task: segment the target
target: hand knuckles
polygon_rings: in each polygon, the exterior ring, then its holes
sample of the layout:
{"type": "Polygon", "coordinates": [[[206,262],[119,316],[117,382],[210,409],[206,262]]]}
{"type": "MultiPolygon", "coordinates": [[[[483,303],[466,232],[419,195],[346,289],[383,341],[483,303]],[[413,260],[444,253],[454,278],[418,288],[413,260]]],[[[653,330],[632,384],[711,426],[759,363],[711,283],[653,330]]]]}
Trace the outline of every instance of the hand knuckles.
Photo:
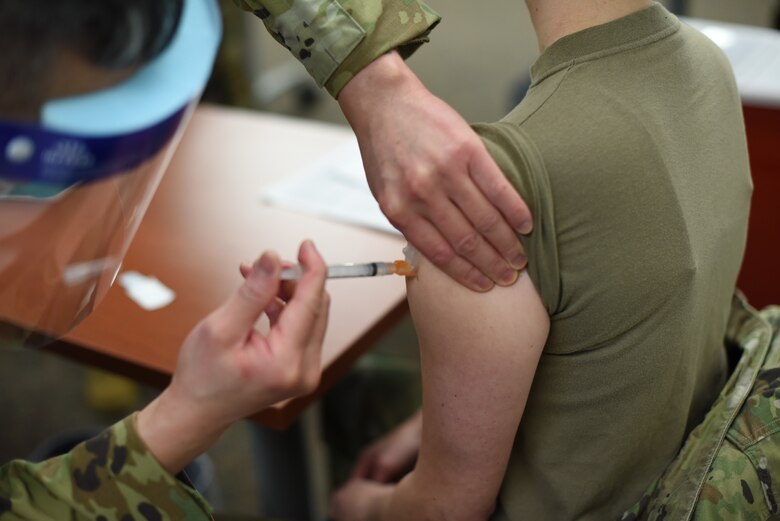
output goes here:
{"type": "Polygon", "coordinates": [[[447,157],[457,160],[467,156],[474,152],[475,144],[473,137],[470,135],[459,135],[450,141],[448,151],[447,157]]]}
{"type": "Polygon", "coordinates": [[[302,394],[308,394],[316,390],[319,385],[320,381],[320,373],[319,368],[314,368],[307,371],[301,382],[301,388],[300,390],[302,394]]]}
{"type": "Polygon", "coordinates": [[[476,219],[474,224],[477,231],[483,234],[489,233],[497,228],[500,222],[498,214],[494,212],[491,212],[480,216],[476,219]]]}
{"type": "Polygon", "coordinates": [[[208,345],[224,343],[227,336],[227,332],[225,328],[220,325],[219,321],[214,318],[216,317],[209,317],[209,318],[200,322],[193,330],[199,342],[204,343],[208,345]]]}
{"type": "Polygon", "coordinates": [[[494,197],[499,198],[505,195],[511,189],[513,190],[506,180],[502,178],[491,183],[489,188],[491,192],[494,197]]]}
{"type": "Polygon", "coordinates": [[[440,245],[433,248],[427,256],[430,261],[437,266],[441,266],[447,264],[454,258],[454,253],[448,246],[440,245]]]}
{"type": "Polygon", "coordinates": [[[433,171],[421,169],[411,173],[407,178],[407,191],[415,198],[421,200],[428,200],[431,196],[433,190],[435,186],[433,171]]]}
{"type": "Polygon", "coordinates": [[[268,376],[267,384],[272,391],[288,393],[296,384],[300,378],[298,366],[298,355],[294,355],[280,360],[273,372],[268,376]]]}
{"type": "Polygon", "coordinates": [[[407,206],[400,199],[394,196],[384,195],[378,199],[378,203],[383,214],[394,224],[400,226],[405,222],[405,217],[407,213],[407,206]]]}
{"type": "Polygon", "coordinates": [[[239,288],[240,295],[246,300],[253,302],[264,302],[268,297],[265,286],[249,280],[239,288]]]}
{"type": "Polygon", "coordinates": [[[472,231],[461,237],[457,242],[455,246],[456,252],[460,255],[468,255],[473,253],[477,250],[481,243],[481,237],[476,231],[472,231]]]}
{"type": "Polygon", "coordinates": [[[302,359],[297,362],[293,361],[287,364],[286,368],[278,370],[272,383],[271,384],[276,391],[283,393],[287,395],[298,396],[313,392],[318,387],[320,380],[320,374],[319,367],[306,367],[302,359]]]}

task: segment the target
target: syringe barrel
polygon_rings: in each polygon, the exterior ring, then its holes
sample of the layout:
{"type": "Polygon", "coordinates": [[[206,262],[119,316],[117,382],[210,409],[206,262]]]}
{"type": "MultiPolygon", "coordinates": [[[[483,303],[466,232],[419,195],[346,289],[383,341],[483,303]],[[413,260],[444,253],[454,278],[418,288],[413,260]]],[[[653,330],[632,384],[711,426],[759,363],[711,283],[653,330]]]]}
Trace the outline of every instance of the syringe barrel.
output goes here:
{"type": "Polygon", "coordinates": [[[393,266],[391,263],[381,262],[373,263],[350,264],[330,265],[328,268],[328,278],[341,278],[364,277],[368,277],[391,274],[393,266]]]}
{"type": "MultiPolygon", "coordinates": [[[[368,263],[352,264],[354,263],[329,265],[328,268],[327,279],[341,278],[370,277],[374,276],[389,275],[395,273],[394,263],[385,262],[375,262],[373,263],[368,263]]],[[[300,265],[296,265],[282,270],[281,277],[282,280],[299,280],[303,274],[303,270],[300,265]]]]}

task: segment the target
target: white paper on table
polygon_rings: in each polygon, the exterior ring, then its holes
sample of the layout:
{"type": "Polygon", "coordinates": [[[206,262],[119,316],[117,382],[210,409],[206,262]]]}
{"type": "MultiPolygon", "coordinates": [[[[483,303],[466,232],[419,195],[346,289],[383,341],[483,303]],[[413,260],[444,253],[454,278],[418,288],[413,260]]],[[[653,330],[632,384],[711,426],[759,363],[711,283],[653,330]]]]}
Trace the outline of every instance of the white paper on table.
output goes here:
{"type": "Polygon", "coordinates": [[[297,211],[396,234],[400,234],[389,222],[382,213],[369,188],[366,180],[357,140],[353,138],[342,146],[335,149],[298,172],[265,189],[262,194],[262,199],[267,203],[297,211]]]}
{"type": "Polygon", "coordinates": [[[780,106],[780,31],[759,27],[689,18],[682,18],[685,22],[702,32],[717,44],[727,56],[732,66],[743,101],[761,105],[780,106]]]}

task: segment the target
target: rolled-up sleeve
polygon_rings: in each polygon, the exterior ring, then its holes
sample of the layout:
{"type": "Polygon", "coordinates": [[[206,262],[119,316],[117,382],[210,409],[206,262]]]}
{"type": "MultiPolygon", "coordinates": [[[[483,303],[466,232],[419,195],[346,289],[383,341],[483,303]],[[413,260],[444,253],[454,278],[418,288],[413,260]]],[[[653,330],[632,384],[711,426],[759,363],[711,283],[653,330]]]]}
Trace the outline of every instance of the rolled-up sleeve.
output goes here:
{"type": "Polygon", "coordinates": [[[440,20],[439,15],[424,3],[416,0],[234,0],[236,4],[259,17],[276,40],[283,45],[303,64],[319,86],[324,86],[335,98],[354,75],[379,56],[395,48],[405,58],[412,54],[422,43],[427,42],[429,33],[440,20]]]}
{"type": "Polygon", "coordinates": [[[0,521],[27,519],[70,519],[74,520],[117,519],[178,519],[211,520],[211,508],[192,487],[180,481],[163,469],[137,434],[134,415],[116,424],[96,437],[78,445],[70,453],[39,463],[15,460],[0,468],[0,521]]]}

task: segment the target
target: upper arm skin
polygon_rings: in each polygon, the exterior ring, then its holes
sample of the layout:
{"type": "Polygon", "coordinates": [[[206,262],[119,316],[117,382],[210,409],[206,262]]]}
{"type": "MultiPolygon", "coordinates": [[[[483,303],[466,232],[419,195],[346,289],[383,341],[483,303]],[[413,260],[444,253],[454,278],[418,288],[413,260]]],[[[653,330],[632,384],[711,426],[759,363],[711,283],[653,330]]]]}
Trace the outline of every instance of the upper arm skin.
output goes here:
{"type": "Polygon", "coordinates": [[[517,283],[510,287],[497,287],[486,293],[473,292],[459,285],[428,262],[423,260],[416,277],[408,283],[408,296],[413,319],[420,339],[423,383],[423,430],[421,447],[417,467],[399,486],[396,496],[388,505],[395,519],[466,519],[470,521],[487,518],[492,513],[538,362],[549,332],[549,316],[527,272],[523,271],[517,283]]]}

